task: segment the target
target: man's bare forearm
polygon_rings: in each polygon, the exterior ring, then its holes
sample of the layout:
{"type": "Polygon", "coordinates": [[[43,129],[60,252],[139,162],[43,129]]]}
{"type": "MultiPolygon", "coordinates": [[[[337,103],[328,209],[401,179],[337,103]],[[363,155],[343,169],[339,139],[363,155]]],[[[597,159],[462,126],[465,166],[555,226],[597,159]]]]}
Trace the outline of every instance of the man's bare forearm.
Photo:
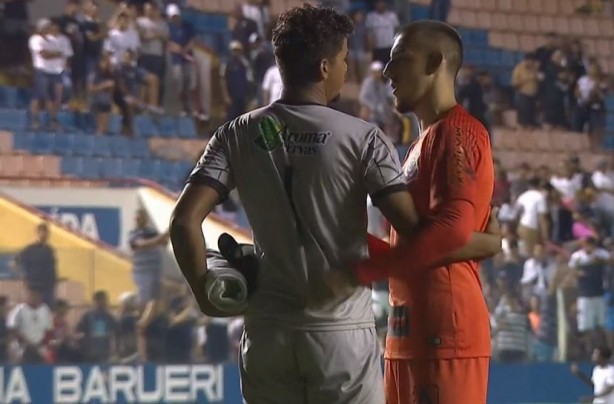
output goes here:
{"type": "Polygon", "coordinates": [[[202,295],[204,284],[204,276],[207,270],[206,263],[206,246],[200,223],[187,223],[180,219],[173,218],[170,227],[170,237],[175,257],[182,273],[192,290],[200,305],[199,294],[202,295]]]}

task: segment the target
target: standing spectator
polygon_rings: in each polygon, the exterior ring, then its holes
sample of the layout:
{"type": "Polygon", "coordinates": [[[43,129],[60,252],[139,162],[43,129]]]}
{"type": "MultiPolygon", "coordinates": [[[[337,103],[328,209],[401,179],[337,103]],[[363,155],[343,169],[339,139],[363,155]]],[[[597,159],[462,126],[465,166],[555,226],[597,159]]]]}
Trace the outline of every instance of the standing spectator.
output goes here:
{"type": "Polygon", "coordinates": [[[20,66],[27,63],[28,57],[27,53],[28,49],[27,45],[30,29],[28,4],[33,0],[12,0],[0,2],[3,16],[3,51],[7,55],[11,55],[11,58],[3,58],[3,62],[9,62],[7,67],[20,66]]]}
{"type": "MultiPolygon", "coordinates": [[[[264,105],[273,101],[264,97],[264,83],[267,72],[273,67],[276,67],[274,54],[270,44],[263,40],[256,34],[252,34],[249,39],[250,53],[250,59],[253,71],[255,83],[263,83],[263,86],[258,87],[257,96],[258,105],[264,105]]],[[[273,79],[277,79],[277,77],[272,77],[273,79]]]]}
{"type": "Polygon", "coordinates": [[[110,31],[107,39],[104,44],[104,50],[110,53],[112,58],[112,62],[114,66],[119,66],[124,58],[124,52],[131,51],[137,54],[141,46],[141,44],[138,32],[132,25],[130,16],[127,11],[124,11],[119,14],[115,20],[113,27],[110,31]]]}
{"type": "Polygon", "coordinates": [[[516,203],[520,210],[520,217],[517,231],[521,242],[521,252],[528,256],[534,249],[536,244],[541,243],[545,244],[549,240],[550,228],[548,220],[548,212],[546,196],[540,188],[540,180],[536,177],[529,180],[529,189],[519,196],[516,203]]]}
{"type": "Polygon", "coordinates": [[[71,59],[74,55],[71,43],[67,36],[64,35],[60,29],[60,24],[57,19],[53,19],[51,27],[51,36],[55,41],[58,47],[62,52],[63,71],[61,77],[61,83],[59,93],[60,102],[62,106],[62,108],[67,109],[71,97],[73,92],[73,77],[71,73],[71,59]]]}
{"type": "Polygon", "coordinates": [[[582,177],[574,173],[573,168],[569,162],[564,161],[559,164],[559,169],[557,174],[552,176],[550,183],[561,196],[564,205],[570,208],[574,205],[579,191],[583,190],[582,177]]]}
{"type": "Polygon", "coordinates": [[[612,159],[608,160],[602,160],[597,163],[596,169],[592,176],[592,181],[594,189],[598,192],[596,199],[594,203],[594,208],[602,228],[607,237],[614,237],[614,170],[612,170],[612,159]]]}
{"type": "Polygon", "coordinates": [[[240,42],[246,49],[249,45],[249,39],[254,35],[260,37],[258,26],[255,21],[245,16],[243,10],[243,6],[237,5],[233,11],[233,15],[235,22],[232,32],[232,39],[240,42]]]}
{"type": "Polygon", "coordinates": [[[267,28],[270,23],[270,15],[269,10],[267,6],[263,4],[263,0],[247,0],[247,3],[243,4],[242,9],[242,14],[247,18],[255,22],[258,30],[258,33],[261,37],[265,37],[266,32],[267,28]]]}
{"type": "Polygon", "coordinates": [[[77,347],[76,339],[71,329],[67,316],[70,309],[68,302],[62,299],[58,299],[53,310],[53,328],[49,347],[50,358],[49,362],[63,364],[78,363],[82,357],[77,347]]]}
{"type": "Polygon", "coordinates": [[[10,340],[9,330],[7,326],[8,300],[5,295],[0,295],[0,364],[3,365],[9,362],[9,353],[8,349],[10,340]]]}
{"type": "Polygon", "coordinates": [[[375,3],[375,11],[368,13],[366,20],[366,25],[369,35],[369,47],[372,52],[372,59],[380,62],[386,65],[390,59],[390,54],[396,32],[400,24],[395,13],[387,9],[387,4],[385,0],[377,0],[375,3]]]}
{"type": "Polygon", "coordinates": [[[369,46],[369,33],[365,21],[365,16],[363,10],[355,10],[351,13],[351,17],[354,24],[354,30],[352,34],[348,39],[348,47],[349,51],[348,56],[348,75],[350,80],[361,84],[365,78],[367,71],[367,67],[371,57],[368,50],[369,46]]]}
{"type": "Polygon", "coordinates": [[[228,333],[228,328],[230,319],[226,318],[207,318],[207,322],[205,326],[206,340],[203,350],[206,363],[213,364],[221,364],[226,362],[230,358],[231,348],[228,333]]]}
{"type": "Polygon", "coordinates": [[[29,287],[26,302],[20,304],[13,308],[8,317],[7,324],[7,328],[11,331],[19,346],[18,356],[21,364],[38,364],[43,363],[46,356],[47,346],[47,341],[53,326],[52,321],[52,315],[48,306],[43,302],[41,293],[35,288],[29,287]]]}
{"type": "Polygon", "coordinates": [[[552,54],[551,60],[546,65],[544,72],[542,101],[544,114],[544,122],[547,129],[556,128],[567,128],[568,124],[566,116],[565,99],[568,93],[571,77],[564,64],[564,53],[560,50],[555,50],[552,54]]]}
{"type": "Polygon", "coordinates": [[[44,303],[53,308],[55,297],[55,292],[57,280],[56,261],[54,248],[49,245],[49,229],[47,223],[41,223],[36,227],[37,239],[35,242],[25,247],[15,258],[15,262],[28,288],[33,288],[42,293],[44,303]]]}
{"type": "Polygon", "coordinates": [[[140,35],[141,44],[139,60],[138,62],[139,66],[155,76],[159,85],[157,90],[158,96],[157,105],[161,105],[164,98],[164,83],[166,75],[166,48],[169,37],[169,30],[166,22],[162,19],[160,10],[156,4],[148,2],[144,6],[144,16],[137,18],[136,22],[140,35]]]}
{"type": "Polygon", "coordinates": [[[281,98],[283,87],[281,76],[279,69],[277,65],[272,65],[267,71],[262,82],[263,100],[265,106],[281,98]]]}
{"type": "Polygon", "coordinates": [[[586,384],[593,388],[593,396],[583,397],[580,402],[591,402],[595,404],[610,404],[614,402],[614,365],[610,364],[611,352],[609,348],[605,347],[601,347],[594,350],[592,354],[591,359],[595,365],[590,378],[581,372],[575,362],[571,367],[571,372],[586,384]]]}
{"type": "Polygon", "coordinates": [[[588,238],[583,241],[583,247],[572,254],[568,266],[573,270],[578,282],[578,297],[577,301],[578,313],[578,329],[585,346],[589,351],[595,348],[600,342],[605,321],[606,304],[604,298],[604,285],[606,266],[612,259],[609,252],[598,247],[596,238],[588,238]]]}
{"type": "Polygon", "coordinates": [[[542,244],[536,244],[531,257],[524,264],[522,278],[520,282],[523,287],[523,294],[525,301],[528,301],[532,295],[540,296],[547,290],[551,278],[556,269],[556,265],[553,259],[547,255],[545,248],[542,244]]]}
{"type": "MultiPolygon", "coordinates": [[[[528,182],[533,175],[531,168],[526,162],[519,164],[515,177],[511,178],[511,184],[510,191],[512,200],[516,200],[521,194],[528,190],[529,186],[528,182]]],[[[550,177],[549,175],[546,180],[549,181],[550,177]]]]}
{"type": "Polygon", "coordinates": [[[81,31],[83,35],[83,45],[84,73],[87,81],[97,69],[102,52],[103,44],[107,34],[107,28],[100,18],[100,12],[98,4],[94,0],[89,0],[83,5],[84,19],[81,23],[81,31]]]}
{"type": "Polygon", "coordinates": [[[362,84],[359,96],[360,110],[360,118],[378,126],[386,133],[390,133],[390,128],[393,118],[393,98],[392,89],[387,80],[383,75],[384,65],[379,61],[375,61],[371,63],[369,76],[365,78],[362,84]]]}
{"type": "Polygon", "coordinates": [[[546,36],[546,43],[535,50],[535,55],[539,64],[539,71],[543,73],[551,60],[553,54],[556,50],[560,48],[560,43],[561,41],[558,35],[554,33],[547,33],[546,36]]]}
{"type": "Polygon", "coordinates": [[[239,41],[231,41],[230,46],[231,53],[227,62],[222,68],[221,77],[222,75],[222,93],[224,101],[227,106],[227,115],[226,120],[230,121],[246,112],[248,101],[251,93],[250,89],[253,82],[253,75],[250,66],[243,53],[243,47],[239,41]]]}
{"type": "Polygon", "coordinates": [[[52,35],[52,24],[50,20],[46,19],[42,19],[37,22],[36,33],[29,38],[29,45],[34,73],[34,94],[31,106],[31,120],[33,129],[37,129],[40,125],[39,120],[39,112],[41,108],[45,109],[49,116],[50,123],[52,127],[57,127],[57,112],[61,103],[62,83],[62,77],[65,67],[65,51],[60,46],[58,42],[52,35]]]}
{"type": "Polygon", "coordinates": [[[83,96],[85,88],[85,76],[83,52],[83,37],[80,24],[78,17],[81,8],[81,4],[80,0],[66,0],[66,4],[64,13],[56,19],[59,25],[62,34],[66,36],[70,41],[71,46],[73,53],[70,63],[70,68],[66,70],[71,72],[71,79],[76,93],[83,96]]]}
{"type": "Polygon", "coordinates": [[[124,364],[130,364],[138,361],[138,342],[137,323],[139,319],[139,311],[138,296],[131,292],[122,294],[120,298],[120,308],[118,314],[117,337],[117,352],[119,361],[124,364]]]}
{"type": "Polygon", "coordinates": [[[523,129],[530,128],[538,126],[536,118],[537,102],[537,96],[539,88],[539,70],[538,61],[536,55],[532,53],[528,53],[520,63],[515,66],[512,75],[512,84],[516,92],[516,102],[518,113],[518,122],[523,129]]]}
{"type": "Polygon", "coordinates": [[[141,208],[136,215],[136,228],[131,231],[129,236],[130,246],[132,250],[133,272],[133,277],[138,290],[140,303],[144,305],[159,298],[161,288],[162,268],[162,247],[168,243],[168,232],[160,234],[152,227],[148,223],[147,213],[141,208]]]}
{"type": "Polygon", "coordinates": [[[579,132],[583,132],[586,124],[588,124],[588,132],[594,149],[598,149],[602,147],[603,136],[605,125],[605,96],[608,85],[603,76],[600,66],[596,63],[592,63],[589,67],[588,73],[580,78],[577,82],[575,92],[577,99],[577,105],[574,129],[579,132]]]}
{"type": "Polygon", "coordinates": [[[137,324],[141,334],[139,341],[139,349],[141,361],[153,363],[164,363],[167,357],[166,352],[167,346],[169,342],[168,338],[169,320],[168,308],[162,299],[157,299],[150,303],[146,309],[147,315],[145,312],[137,324]]]}
{"type": "Polygon", "coordinates": [[[89,363],[110,363],[115,354],[115,339],[117,328],[117,323],[108,306],[108,294],[104,291],[96,291],[93,296],[94,307],[86,312],[81,318],[76,328],[81,342],[81,348],[83,359],[89,363]]]}
{"type": "Polygon", "coordinates": [[[459,73],[457,83],[458,81],[458,87],[457,91],[458,95],[458,101],[466,110],[483,124],[487,128],[489,127],[486,118],[487,107],[484,98],[483,88],[477,78],[481,72],[476,73],[472,67],[463,67],[459,73]]]}
{"type": "Polygon", "coordinates": [[[113,70],[109,55],[102,55],[95,70],[88,76],[88,85],[87,89],[90,100],[90,110],[94,113],[96,121],[96,134],[106,134],[114,100],[119,101],[118,105],[122,113],[125,130],[131,131],[130,122],[130,112],[125,101],[116,89],[115,73],[113,70]]]}
{"type": "Polygon", "coordinates": [[[203,120],[207,118],[200,110],[200,104],[198,100],[197,87],[197,74],[193,50],[195,33],[192,26],[189,22],[182,20],[180,8],[175,4],[169,4],[166,11],[169,19],[169,50],[171,54],[172,75],[175,89],[177,90],[182,107],[181,115],[188,115],[193,114],[203,120]],[[193,104],[191,108],[190,103],[193,104]]]}
{"type": "Polygon", "coordinates": [[[493,334],[496,358],[503,362],[522,362],[527,358],[528,346],[530,335],[529,331],[530,327],[527,314],[512,282],[508,280],[506,280],[502,296],[492,316],[493,334]]]}

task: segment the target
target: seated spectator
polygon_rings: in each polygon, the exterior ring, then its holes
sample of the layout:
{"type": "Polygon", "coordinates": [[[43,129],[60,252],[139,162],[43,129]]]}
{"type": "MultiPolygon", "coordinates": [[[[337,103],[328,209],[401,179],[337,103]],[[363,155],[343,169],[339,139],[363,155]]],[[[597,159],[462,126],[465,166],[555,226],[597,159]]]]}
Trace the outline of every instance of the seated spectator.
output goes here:
{"type": "Polygon", "coordinates": [[[66,66],[66,51],[56,39],[53,35],[53,29],[51,21],[47,19],[40,19],[37,24],[37,30],[35,34],[30,37],[29,44],[34,72],[34,94],[31,106],[31,112],[32,128],[36,129],[40,126],[39,115],[40,108],[44,108],[47,112],[50,120],[50,125],[54,128],[58,128],[57,117],[57,112],[61,103],[62,97],[62,76],[66,66]]]}
{"type": "Polygon", "coordinates": [[[141,44],[138,32],[131,24],[131,18],[128,12],[123,12],[118,15],[112,28],[104,44],[104,50],[110,53],[112,58],[112,62],[114,66],[120,66],[124,58],[125,51],[132,51],[135,55],[140,48],[141,44]]]}
{"type": "Polygon", "coordinates": [[[24,364],[39,364],[44,362],[47,354],[47,348],[48,339],[53,328],[51,310],[43,301],[41,291],[29,287],[26,301],[14,307],[8,316],[7,327],[11,332],[17,343],[18,349],[16,355],[19,359],[19,363],[24,364]]]}
{"type": "Polygon", "coordinates": [[[115,354],[115,341],[117,326],[116,320],[109,308],[108,295],[106,291],[96,291],[93,296],[94,307],[83,314],[76,328],[78,336],[81,340],[81,353],[84,360],[90,363],[102,364],[111,362],[115,354]]]}
{"type": "Polygon", "coordinates": [[[186,116],[192,114],[202,120],[208,119],[205,113],[201,111],[198,88],[198,81],[196,63],[193,54],[195,32],[192,26],[189,22],[183,20],[181,16],[181,11],[176,4],[170,4],[167,8],[166,12],[169,19],[169,50],[171,54],[172,75],[176,91],[182,106],[182,110],[181,115],[186,116]]]}
{"type": "MultiPolygon", "coordinates": [[[[90,97],[91,111],[95,114],[96,120],[96,134],[102,134],[107,133],[108,125],[114,99],[115,89],[115,74],[112,68],[109,56],[105,55],[100,59],[96,70],[89,75],[88,80],[88,93],[90,97]]],[[[123,106],[126,103],[120,102],[123,106]]]]}
{"type": "Polygon", "coordinates": [[[144,69],[158,78],[158,105],[161,105],[163,98],[163,91],[166,72],[166,47],[169,36],[169,31],[166,22],[162,19],[159,7],[154,3],[148,2],[144,4],[144,16],[137,18],[136,24],[139,31],[142,44],[138,63],[140,67],[144,69]]]}
{"type": "Polygon", "coordinates": [[[117,69],[117,89],[126,102],[133,108],[144,109],[154,113],[161,113],[164,111],[158,106],[158,90],[159,80],[157,76],[141,68],[137,65],[135,52],[128,50],[123,55],[122,62],[117,69]]]}

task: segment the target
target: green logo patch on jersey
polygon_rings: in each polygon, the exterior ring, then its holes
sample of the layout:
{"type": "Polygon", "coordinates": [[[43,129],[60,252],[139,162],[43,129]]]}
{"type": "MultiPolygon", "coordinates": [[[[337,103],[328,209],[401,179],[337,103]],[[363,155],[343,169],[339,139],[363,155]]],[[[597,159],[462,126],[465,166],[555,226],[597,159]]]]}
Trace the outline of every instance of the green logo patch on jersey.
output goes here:
{"type": "Polygon", "coordinates": [[[269,152],[274,150],[278,147],[282,145],[283,139],[282,140],[283,133],[288,128],[283,123],[274,118],[269,116],[264,116],[259,124],[259,135],[255,141],[258,146],[264,150],[269,152]]]}

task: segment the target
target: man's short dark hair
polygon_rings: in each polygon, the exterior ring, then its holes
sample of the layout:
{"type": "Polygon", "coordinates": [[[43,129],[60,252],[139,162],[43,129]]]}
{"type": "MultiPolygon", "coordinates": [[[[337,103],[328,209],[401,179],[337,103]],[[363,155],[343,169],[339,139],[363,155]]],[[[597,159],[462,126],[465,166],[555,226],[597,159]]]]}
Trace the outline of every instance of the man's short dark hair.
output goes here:
{"type": "Polygon", "coordinates": [[[436,44],[443,54],[448,63],[449,72],[454,75],[458,73],[463,63],[463,46],[461,37],[457,30],[450,25],[444,22],[432,20],[423,20],[410,23],[404,27],[402,32],[405,38],[409,38],[413,35],[420,35],[427,40],[429,44],[436,44]]]}
{"type": "Polygon", "coordinates": [[[323,59],[333,59],[341,50],[343,42],[353,31],[353,25],[349,17],[338,13],[333,8],[315,7],[305,3],[303,6],[294,8],[280,15],[276,27],[273,31],[272,41],[277,62],[285,86],[304,86],[318,82],[320,78],[320,66],[323,59]]]}

